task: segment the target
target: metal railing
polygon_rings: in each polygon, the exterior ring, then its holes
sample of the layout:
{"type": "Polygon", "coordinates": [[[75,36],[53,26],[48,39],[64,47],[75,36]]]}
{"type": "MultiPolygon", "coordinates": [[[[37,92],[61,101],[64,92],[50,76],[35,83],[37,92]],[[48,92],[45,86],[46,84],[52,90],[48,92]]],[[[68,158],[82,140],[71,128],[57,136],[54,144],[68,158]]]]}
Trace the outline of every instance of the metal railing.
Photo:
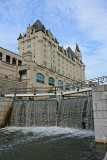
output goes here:
{"type": "Polygon", "coordinates": [[[59,92],[61,93],[63,90],[63,88],[57,87],[34,87],[32,88],[11,88],[9,89],[10,93],[17,94],[23,94],[21,93],[26,94],[32,94],[32,93],[36,95],[38,93],[54,93],[55,94],[59,92]]]}
{"type": "Polygon", "coordinates": [[[100,77],[99,77],[91,79],[84,81],[88,84],[92,84],[91,83],[96,85],[100,85],[107,84],[107,76],[102,76],[100,77]]]}

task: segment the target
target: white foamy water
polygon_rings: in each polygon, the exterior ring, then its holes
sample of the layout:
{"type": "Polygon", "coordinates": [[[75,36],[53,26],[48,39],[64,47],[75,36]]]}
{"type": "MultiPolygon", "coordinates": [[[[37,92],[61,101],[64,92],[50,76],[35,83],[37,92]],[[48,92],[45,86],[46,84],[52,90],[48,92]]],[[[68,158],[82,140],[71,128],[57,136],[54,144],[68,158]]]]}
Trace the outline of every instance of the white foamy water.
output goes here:
{"type": "Polygon", "coordinates": [[[36,133],[36,135],[49,136],[63,135],[67,135],[68,136],[69,134],[69,138],[71,136],[81,136],[79,137],[83,136],[85,137],[90,136],[94,136],[94,131],[88,130],[79,129],[64,127],[59,127],[55,126],[53,127],[7,127],[3,129],[4,131],[13,132],[19,131],[25,134],[30,133],[28,132],[32,132],[35,136],[36,133]]]}
{"type": "MultiPolygon", "coordinates": [[[[67,159],[72,160],[82,159],[89,160],[101,160],[101,158],[97,159],[95,158],[96,150],[95,151],[96,147],[95,148],[96,143],[94,143],[94,131],[79,129],[74,128],[62,127],[52,126],[54,127],[8,127],[0,129],[0,160],[10,160],[15,159],[13,160],[20,159],[20,160],[27,159],[31,160],[29,159],[36,160],[34,159],[40,160],[44,159],[45,160],[49,160],[49,159],[53,160],[57,159],[58,160],[63,160],[67,159]]],[[[98,154],[99,152],[99,146],[98,148],[98,154]]],[[[101,154],[102,152],[102,147],[101,149],[101,154]]],[[[104,158],[103,154],[102,155],[104,158]]]]}

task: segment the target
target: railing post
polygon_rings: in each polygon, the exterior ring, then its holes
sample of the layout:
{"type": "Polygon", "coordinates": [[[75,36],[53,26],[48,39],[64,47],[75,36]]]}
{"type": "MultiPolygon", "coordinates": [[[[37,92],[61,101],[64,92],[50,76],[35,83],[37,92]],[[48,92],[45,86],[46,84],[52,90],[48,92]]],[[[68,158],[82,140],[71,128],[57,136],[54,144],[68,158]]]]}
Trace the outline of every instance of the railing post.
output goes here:
{"type": "Polygon", "coordinates": [[[56,86],[55,88],[55,95],[56,93],[56,86]]]}
{"type": "Polygon", "coordinates": [[[34,88],[34,95],[36,95],[36,88],[34,88]]]}

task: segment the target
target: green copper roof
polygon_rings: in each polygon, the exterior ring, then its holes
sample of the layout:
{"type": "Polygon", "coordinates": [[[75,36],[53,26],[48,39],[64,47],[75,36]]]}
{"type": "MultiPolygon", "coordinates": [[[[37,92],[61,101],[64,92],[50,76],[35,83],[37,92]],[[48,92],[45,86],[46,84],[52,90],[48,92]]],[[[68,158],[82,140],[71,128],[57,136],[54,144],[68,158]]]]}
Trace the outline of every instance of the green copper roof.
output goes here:
{"type": "Polygon", "coordinates": [[[67,50],[69,54],[70,53],[71,53],[72,59],[77,58],[78,58],[78,57],[74,51],[72,51],[72,50],[69,46],[67,50]]]}

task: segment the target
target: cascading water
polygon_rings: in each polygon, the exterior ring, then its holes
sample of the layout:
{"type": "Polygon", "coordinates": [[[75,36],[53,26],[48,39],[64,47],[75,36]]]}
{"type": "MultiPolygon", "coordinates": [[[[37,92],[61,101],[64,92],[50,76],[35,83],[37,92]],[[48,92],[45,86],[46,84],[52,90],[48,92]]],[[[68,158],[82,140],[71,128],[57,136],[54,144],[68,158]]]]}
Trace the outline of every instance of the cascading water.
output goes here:
{"type": "Polygon", "coordinates": [[[63,160],[67,159],[68,160],[102,160],[104,156],[107,147],[103,145],[99,145],[95,143],[93,127],[93,117],[92,96],[85,96],[87,97],[69,99],[63,100],[58,104],[58,102],[53,100],[54,101],[24,101],[18,100],[14,102],[14,105],[11,118],[11,126],[4,128],[0,130],[0,160],[10,160],[14,159],[14,160],[18,159],[23,160],[23,159],[30,160],[28,159],[37,160],[59,160],[59,159],[63,160]]]}
{"type": "Polygon", "coordinates": [[[59,113],[60,117],[59,126],[72,127],[87,129],[91,129],[92,131],[93,127],[93,116],[92,101],[92,97],[90,96],[86,97],[76,98],[72,99],[62,100],[60,106],[59,113]]]}
{"type": "Polygon", "coordinates": [[[56,126],[57,124],[57,109],[56,111],[57,102],[55,101],[15,101],[14,103],[13,112],[12,110],[11,125],[14,126],[56,126]]]}
{"type": "Polygon", "coordinates": [[[91,95],[86,97],[63,100],[62,100],[59,106],[57,103],[57,101],[19,101],[19,100],[14,102],[14,105],[12,113],[11,122],[11,126],[55,126],[68,127],[72,127],[88,129],[93,129],[93,118],[92,103],[92,99],[91,95]]]}

